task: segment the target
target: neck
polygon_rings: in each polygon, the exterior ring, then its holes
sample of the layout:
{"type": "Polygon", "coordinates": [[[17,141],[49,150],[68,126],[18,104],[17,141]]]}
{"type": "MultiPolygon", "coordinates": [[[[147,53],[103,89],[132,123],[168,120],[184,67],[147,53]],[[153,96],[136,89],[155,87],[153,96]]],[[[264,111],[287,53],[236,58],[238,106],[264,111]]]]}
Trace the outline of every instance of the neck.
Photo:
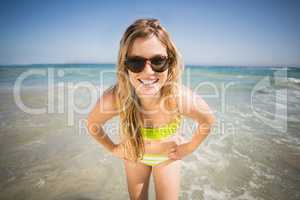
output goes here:
{"type": "Polygon", "coordinates": [[[143,109],[146,110],[153,110],[157,108],[158,105],[159,107],[160,94],[158,93],[152,96],[145,96],[139,97],[140,99],[141,104],[143,109]]]}

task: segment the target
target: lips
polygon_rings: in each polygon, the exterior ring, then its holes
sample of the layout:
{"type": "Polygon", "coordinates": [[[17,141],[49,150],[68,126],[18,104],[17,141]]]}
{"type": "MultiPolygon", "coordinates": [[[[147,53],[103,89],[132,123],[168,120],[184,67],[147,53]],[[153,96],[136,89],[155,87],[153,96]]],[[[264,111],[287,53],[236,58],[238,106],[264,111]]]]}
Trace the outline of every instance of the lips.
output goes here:
{"type": "Polygon", "coordinates": [[[140,82],[145,85],[151,85],[157,83],[159,79],[150,79],[152,80],[146,79],[138,79],[139,81],[140,82]]]}

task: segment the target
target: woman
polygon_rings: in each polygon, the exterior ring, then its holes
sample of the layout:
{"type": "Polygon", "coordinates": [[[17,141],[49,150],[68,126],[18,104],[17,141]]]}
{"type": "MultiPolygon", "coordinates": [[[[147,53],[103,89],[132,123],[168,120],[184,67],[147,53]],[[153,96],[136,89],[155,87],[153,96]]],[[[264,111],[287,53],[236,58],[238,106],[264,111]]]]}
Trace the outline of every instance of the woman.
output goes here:
{"type": "Polygon", "coordinates": [[[210,131],[214,118],[210,109],[203,99],[184,86],[180,84],[180,76],[182,69],[181,60],[178,52],[168,33],[156,19],[139,19],[127,28],[120,43],[117,70],[117,84],[104,92],[89,115],[88,120],[88,129],[92,136],[110,152],[124,161],[127,179],[129,195],[131,199],[148,199],[148,190],[150,175],[153,174],[156,195],[156,199],[178,199],[180,187],[180,166],[183,158],[193,152],[205,138],[210,131]],[[121,140],[120,144],[114,144],[110,138],[106,135],[101,126],[108,120],[117,115],[120,115],[120,132],[121,140]],[[181,116],[190,117],[200,124],[190,141],[186,141],[181,135],[179,128],[181,116]]]}

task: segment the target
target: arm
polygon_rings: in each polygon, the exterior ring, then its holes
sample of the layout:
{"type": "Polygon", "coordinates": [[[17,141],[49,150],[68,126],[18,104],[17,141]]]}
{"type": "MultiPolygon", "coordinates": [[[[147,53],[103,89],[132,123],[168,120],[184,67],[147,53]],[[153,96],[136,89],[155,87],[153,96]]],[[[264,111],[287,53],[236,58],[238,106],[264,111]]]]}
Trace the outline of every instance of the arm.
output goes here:
{"type": "Polygon", "coordinates": [[[116,101],[114,92],[112,88],[106,90],[99,99],[94,107],[88,116],[87,123],[88,130],[92,137],[97,140],[100,144],[104,146],[107,151],[112,152],[114,148],[116,146],[109,137],[104,131],[102,127],[105,123],[105,122],[118,114],[118,110],[116,105],[116,101]]]}
{"type": "Polygon", "coordinates": [[[211,110],[208,105],[200,96],[196,94],[188,88],[183,85],[180,90],[179,110],[182,114],[195,120],[199,124],[197,128],[193,134],[193,136],[190,142],[180,145],[179,145],[177,149],[171,149],[169,156],[171,159],[181,159],[181,158],[197,149],[199,145],[200,145],[210,132],[212,126],[215,120],[214,116],[211,110]]]}
{"type": "Polygon", "coordinates": [[[191,148],[194,150],[200,145],[210,132],[212,126],[213,126],[215,119],[213,114],[207,103],[198,95],[193,92],[189,89],[183,86],[182,93],[182,111],[183,115],[187,116],[198,122],[198,126],[193,135],[192,139],[190,143],[191,148]]]}

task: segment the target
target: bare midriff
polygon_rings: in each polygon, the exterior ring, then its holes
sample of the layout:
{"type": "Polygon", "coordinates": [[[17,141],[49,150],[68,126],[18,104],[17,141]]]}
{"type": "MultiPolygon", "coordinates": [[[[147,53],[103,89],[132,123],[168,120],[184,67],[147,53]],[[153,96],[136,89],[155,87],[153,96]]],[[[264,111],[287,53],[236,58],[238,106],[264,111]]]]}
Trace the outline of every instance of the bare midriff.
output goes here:
{"type": "Polygon", "coordinates": [[[176,146],[187,142],[187,141],[183,136],[178,133],[180,131],[176,131],[178,132],[166,139],[161,140],[157,140],[153,141],[154,140],[148,140],[144,139],[145,151],[145,153],[154,154],[168,154],[169,151],[176,146]]]}

